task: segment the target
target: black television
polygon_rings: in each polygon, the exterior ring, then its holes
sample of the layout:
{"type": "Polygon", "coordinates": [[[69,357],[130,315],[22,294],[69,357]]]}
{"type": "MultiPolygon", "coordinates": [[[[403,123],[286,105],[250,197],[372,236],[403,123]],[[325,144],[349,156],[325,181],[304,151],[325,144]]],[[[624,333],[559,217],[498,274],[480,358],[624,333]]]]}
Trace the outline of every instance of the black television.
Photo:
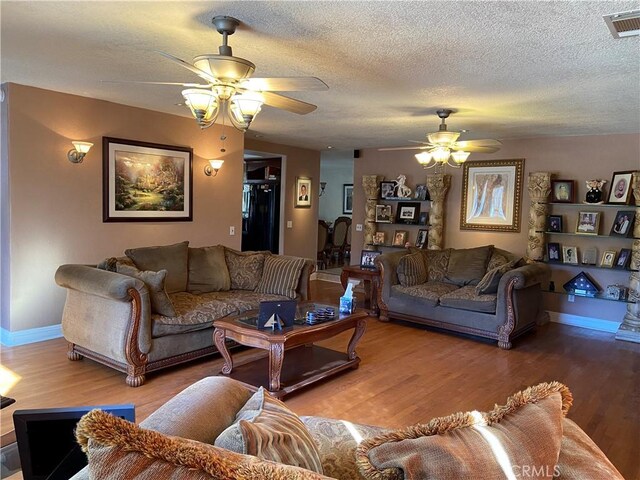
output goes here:
{"type": "Polygon", "coordinates": [[[67,480],[87,465],[86,455],[82,451],[76,440],[74,432],[77,424],[82,416],[94,409],[99,409],[130,421],[135,422],[135,407],[131,404],[62,408],[16,410],[13,415],[16,437],[23,476],[23,480],[67,480]]]}

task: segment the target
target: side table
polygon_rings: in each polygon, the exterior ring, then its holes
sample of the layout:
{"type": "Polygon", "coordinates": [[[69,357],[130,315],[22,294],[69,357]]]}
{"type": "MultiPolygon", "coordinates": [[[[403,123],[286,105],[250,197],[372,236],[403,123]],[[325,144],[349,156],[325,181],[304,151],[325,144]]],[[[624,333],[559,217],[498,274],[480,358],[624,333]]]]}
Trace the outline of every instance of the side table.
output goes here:
{"type": "Polygon", "coordinates": [[[362,268],[356,265],[351,265],[342,267],[340,279],[343,288],[346,289],[349,278],[353,278],[364,281],[363,282],[365,293],[365,302],[364,307],[370,310],[373,315],[378,316],[379,314],[379,310],[377,302],[379,279],[379,271],[376,269],[372,269],[362,268]]]}

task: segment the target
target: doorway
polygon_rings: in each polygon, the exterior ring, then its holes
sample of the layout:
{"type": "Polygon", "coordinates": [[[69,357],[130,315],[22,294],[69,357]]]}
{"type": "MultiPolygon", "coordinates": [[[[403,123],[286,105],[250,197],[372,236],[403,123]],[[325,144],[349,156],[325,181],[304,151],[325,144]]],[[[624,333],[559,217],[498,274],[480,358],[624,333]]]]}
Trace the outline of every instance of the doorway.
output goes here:
{"type": "Polygon", "coordinates": [[[267,250],[277,254],[280,249],[280,223],[281,201],[282,157],[266,158],[251,154],[245,154],[244,163],[243,197],[242,204],[242,250],[267,250]]]}

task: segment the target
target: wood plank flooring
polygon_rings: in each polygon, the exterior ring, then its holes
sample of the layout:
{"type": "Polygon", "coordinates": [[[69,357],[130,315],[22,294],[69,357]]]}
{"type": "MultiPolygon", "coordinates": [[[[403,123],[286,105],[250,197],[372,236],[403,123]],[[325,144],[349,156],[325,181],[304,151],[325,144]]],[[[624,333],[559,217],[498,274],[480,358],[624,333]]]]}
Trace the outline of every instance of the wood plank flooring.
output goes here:
{"type": "MultiPolygon", "coordinates": [[[[569,416],[589,434],[627,479],[640,479],[640,345],[618,341],[610,334],[551,323],[516,341],[514,349],[507,351],[499,350],[494,343],[398,323],[383,323],[371,317],[367,332],[359,345],[360,367],[286,397],[285,402],[300,415],[318,415],[389,427],[401,427],[458,411],[489,409],[516,391],[544,381],[558,380],[568,385],[575,397],[569,416]]],[[[66,343],[62,338],[19,347],[3,348],[1,354],[2,364],[23,378],[9,393],[17,402],[1,411],[1,433],[5,434],[13,429],[11,415],[16,409],[90,405],[130,402],[136,404],[137,420],[141,420],[182,389],[201,378],[219,373],[223,361],[217,356],[149,375],[146,384],[137,389],[125,386],[123,374],[89,360],[71,362],[66,359],[66,343]]],[[[336,301],[341,292],[340,285],[319,281],[312,281],[312,299],[319,301],[336,301]]],[[[346,333],[319,344],[336,349],[346,349],[350,334],[346,333]]],[[[253,349],[234,354],[234,361],[238,363],[264,354],[253,349]]]]}

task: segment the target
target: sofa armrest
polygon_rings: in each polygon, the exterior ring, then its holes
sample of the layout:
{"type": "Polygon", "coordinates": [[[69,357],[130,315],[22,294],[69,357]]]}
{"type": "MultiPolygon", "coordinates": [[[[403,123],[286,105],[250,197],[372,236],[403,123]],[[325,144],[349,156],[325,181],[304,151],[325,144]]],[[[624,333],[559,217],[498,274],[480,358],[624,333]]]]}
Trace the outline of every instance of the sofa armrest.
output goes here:
{"type": "Polygon", "coordinates": [[[140,423],[141,427],[157,431],[169,435],[176,436],[206,443],[213,444],[220,433],[235,421],[236,414],[246,403],[253,393],[239,382],[229,378],[216,376],[204,378],[186,388],[168,401],[140,423]]]}
{"type": "Polygon", "coordinates": [[[389,298],[392,286],[398,284],[397,268],[401,258],[409,253],[407,250],[402,250],[393,252],[380,254],[375,260],[375,264],[380,273],[380,283],[378,291],[378,301],[379,305],[383,310],[387,310],[386,303],[389,298]]]}
{"type": "Polygon", "coordinates": [[[513,287],[515,289],[523,289],[538,284],[545,285],[550,280],[551,270],[548,265],[541,263],[531,263],[506,272],[502,277],[497,291],[506,290],[507,285],[512,281],[514,282],[513,287]]]}
{"type": "Polygon", "coordinates": [[[151,350],[151,311],[149,293],[144,282],[135,278],[85,265],[61,265],[55,273],[55,282],[68,290],[62,318],[62,328],[65,338],[70,342],[112,359],[129,364],[135,364],[151,350]]]}
{"type": "Polygon", "coordinates": [[[305,301],[309,300],[309,286],[310,278],[311,274],[315,271],[316,266],[314,261],[307,258],[301,272],[300,277],[296,291],[298,295],[300,300],[305,301]]]}

